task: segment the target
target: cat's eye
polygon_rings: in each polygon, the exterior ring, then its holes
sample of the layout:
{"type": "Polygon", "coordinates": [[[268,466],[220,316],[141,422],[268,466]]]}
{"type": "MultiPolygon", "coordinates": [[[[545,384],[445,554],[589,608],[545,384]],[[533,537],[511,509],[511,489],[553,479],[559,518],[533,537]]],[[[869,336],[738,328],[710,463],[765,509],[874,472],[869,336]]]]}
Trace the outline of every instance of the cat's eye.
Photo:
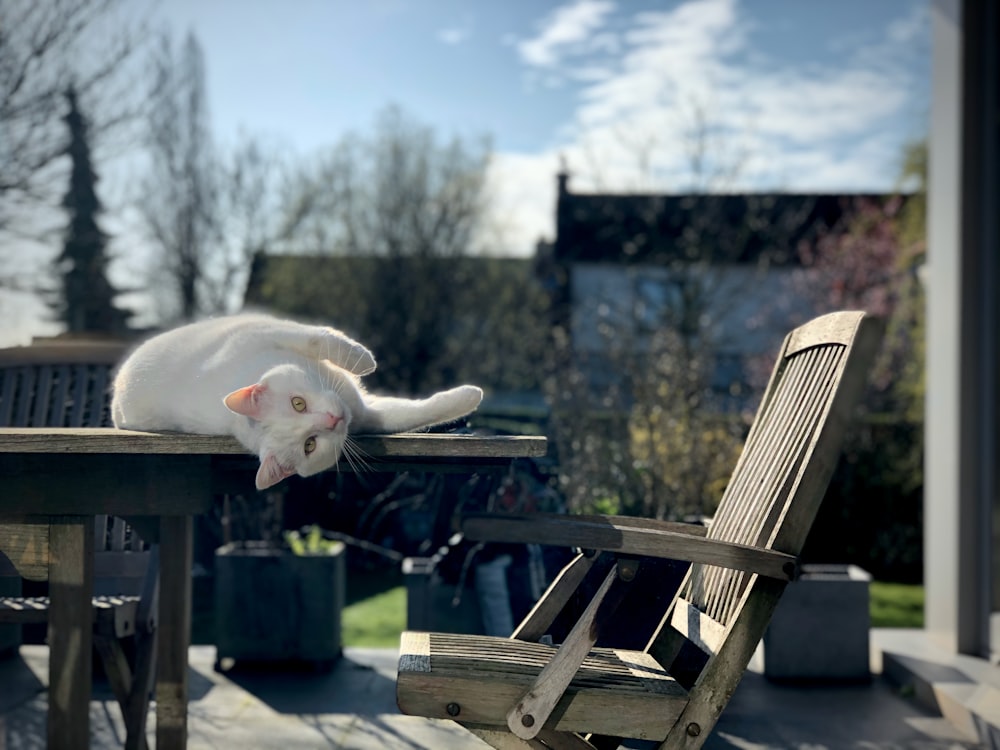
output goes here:
{"type": "Polygon", "coordinates": [[[315,451],[317,442],[315,437],[310,437],[305,441],[304,448],[305,454],[308,455],[315,451]]]}
{"type": "Polygon", "coordinates": [[[293,407],[296,412],[303,412],[306,408],[306,404],[305,400],[301,397],[296,396],[291,399],[291,403],[293,407]]]}

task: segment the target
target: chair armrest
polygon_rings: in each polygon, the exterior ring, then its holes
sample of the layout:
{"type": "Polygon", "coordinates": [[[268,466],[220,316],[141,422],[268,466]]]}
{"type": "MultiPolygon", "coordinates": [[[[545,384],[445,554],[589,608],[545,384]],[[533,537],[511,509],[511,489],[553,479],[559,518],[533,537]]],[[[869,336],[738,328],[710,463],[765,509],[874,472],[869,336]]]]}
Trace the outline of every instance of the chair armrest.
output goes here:
{"type": "Polygon", "coordinates": [[[708,538],[703,527],[651,520],[608,516],[584,516],[545,514],[468,514],[461,519],[462,532],[472,540],[568,546],[700,563],[741,570],[783,580],[794,580],[798,567],[797,557],[773,550],[708,538]]]}

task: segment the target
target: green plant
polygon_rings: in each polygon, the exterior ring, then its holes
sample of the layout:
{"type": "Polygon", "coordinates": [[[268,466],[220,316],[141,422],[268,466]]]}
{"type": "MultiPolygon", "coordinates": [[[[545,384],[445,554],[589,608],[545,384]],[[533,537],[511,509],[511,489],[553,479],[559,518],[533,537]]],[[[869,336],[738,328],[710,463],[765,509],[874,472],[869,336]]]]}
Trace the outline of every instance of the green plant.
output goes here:
{"type": "Polygon", "coordinates": [[[294,530],[288,530],[284,532],[284,540],[289,549],[296,555],[306,555],[331,554],[342,546],[342,542],[324,538],[322,528],[315,524],[307,528],[304,535],[294,530]]]}

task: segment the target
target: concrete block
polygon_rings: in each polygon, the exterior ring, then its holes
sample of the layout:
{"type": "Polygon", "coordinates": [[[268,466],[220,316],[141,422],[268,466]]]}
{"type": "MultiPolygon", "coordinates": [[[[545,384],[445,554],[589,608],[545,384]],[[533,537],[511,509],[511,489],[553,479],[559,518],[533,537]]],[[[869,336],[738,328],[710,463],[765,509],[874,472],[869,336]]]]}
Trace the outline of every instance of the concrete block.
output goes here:
{"type": "Polygon", "coordinates": [[[869,644],[870,619],[869,608],[869,587],[871,576],[865,571],[853,565],[806,565],[799,579],[789,584],[777,607],[764,638],[764,674],[770,679],[778,681],[866,681],[870,679],[869,644]]]}

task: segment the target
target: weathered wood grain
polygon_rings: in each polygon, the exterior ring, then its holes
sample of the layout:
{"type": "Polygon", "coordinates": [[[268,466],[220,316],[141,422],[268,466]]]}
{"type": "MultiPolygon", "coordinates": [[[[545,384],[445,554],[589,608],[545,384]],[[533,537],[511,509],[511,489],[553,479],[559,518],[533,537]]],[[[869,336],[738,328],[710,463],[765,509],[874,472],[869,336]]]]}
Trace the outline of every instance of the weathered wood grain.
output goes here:
{"type": "Polygon", "coordinates": [[[21,576],[29,580],[41,581],[48,579],[49,553],[49,526],[42,524],[10,524],[0,526],[0,553],[7,557],[21,576]]]}
{"type": "Polygon", "coordinates": [[[796,568],[796,557],[773,550],[721,540],[710,539],[697,533],[685,533],[650,521],[647,529],[637,523],[622,524],[612,517],[578,517],[570,515],[538,514],[471,514],[462,519],[462,531],[471,539],[518,543],[531,543],[614,551],[630,554],[710,564],[788,580],[793,579],[796,568]]]}
{"type": "Polygon", "coordinates": [[[683,599],[677,598],[671,619],[671,626],[707,654],[715,654],[726,636],[726,628],[720,623],[702,612],[683,599]]]}
{"type": "MultiPolygon", "coordinates": [[[[0,428],[0,453],[25,454],[35,453],[50,454],[68,453],[81,454],[193,454],[216,455],[246,454],[247,450],[232,437],[168,433],[139,432],[109,428],[0,428]]],[[[546,455],[547,441],[543,436],[483,436],[429,433],[406,433],[391,435],[360,435],[351,437],[363,455],[375,458],[504,459],[538,457],[546,455]]]]}
{"type": "MultiPolygon", "coordinates": [[[[527,690],[555,651],[554,647],[501,638],[432,633],[427,636],[427,655],[434,668],[430,670],[400,668],[397,680],[397,700],[404,713],[490,726],[506,732],[506,713],[527,690]]],[[[559,731],[597,732],[617,736],[638,736],[652,738],[665,736],[686,701],[687,693],[647,655],[641,652],[595,649],[587,657],[553,711],[550,728],[559,731]]],[[[421,664],[421,659],[409,659],[404,646],[409,642],[423,647],[422,639],[404,640],[401,664],[421,664]]]]}
{"type": "Polygon", "coordinates": [[[210,456],[85,454],[73,453],[0,453],[0,480],[4,489],[0,499],[0,521],[21,521],[62,515],[87,514],[131,515],[140,516],[195,514],[207,511],[211,506],[210,456]]]}
{"type": "Polygon", "coordinates": [[[89,519],[80,518],[79,523],[54,525],[51,530],[50,597],[49,642],[50,649],[49,664],[49,703],[48,748],[89,748],[89,710],[92,668],[92,602],[93,530],[89,519]]]}
{"type": "Polygon", "coordinates": [[[190,575],[193,551],[192,520],[190,516],[168,516],[161,519],[160,570],[160,601],[172,603],[170,607],[161,607],[157,643],[157,661],[159,673],[156,682],[157,719],[156,728],[156,747],[168,750],[185,748],[187,743],[188,653],[190,642],[192,581],[190,575]]]}

